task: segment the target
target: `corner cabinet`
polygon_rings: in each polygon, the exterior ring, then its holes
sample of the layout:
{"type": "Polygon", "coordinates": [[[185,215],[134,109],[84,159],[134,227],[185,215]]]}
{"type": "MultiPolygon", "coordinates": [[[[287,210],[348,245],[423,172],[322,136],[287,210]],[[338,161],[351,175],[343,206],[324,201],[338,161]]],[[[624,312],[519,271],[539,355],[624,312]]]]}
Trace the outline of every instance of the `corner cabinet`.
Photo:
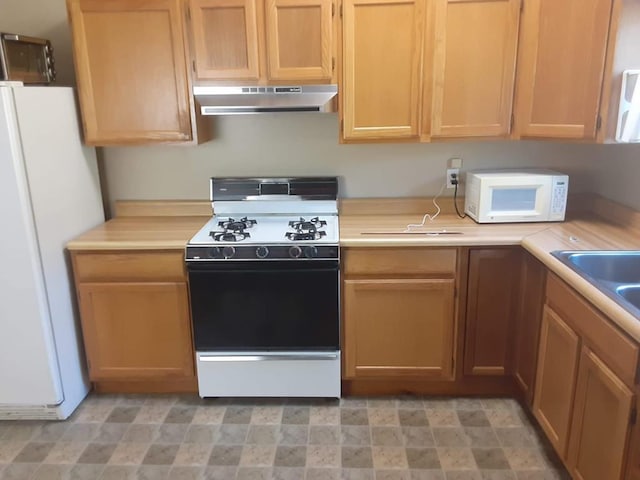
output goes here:
{"type": "Polygon", "coordinates": [[[189,7],[195,75],[198,81],[236,84],[240,82],[255,83],[301,82],[329,83],[334,79],[336,38],[335,7],[334,0],[189,0],[189,7]]]}
{"type": "Polygon", "coordinates": [[[518,64],[515,135],[519,137],[538,137],[595,140],[598,126],[602,85],[604,76],[613,0],[527,0],[523,11],[518,64]]]}
{"type": "Polygon", "coordinates": [[[184,39],[184,19],[181,0],[67,0],[67,4],[73,39],[75,63],[85,142],[95,146],[137,144],[160,142],[186,142],[194,139],[193,129],[195,122],[187,66],[186,46],[184,39]]]}
{"type": "Polygon", "coordinates": [[[345,0],[343,6],[343,78],[341,87],[342,119],[342,132],[344,140],[371,139],[417,139],[419,135],[420,92],[421,80],[420,70],[422,50],[425,32],[425,0],[391,0],[383,2],[376,0],[345,0]]]}
{"type": "Polygon", "coordinates": [[[538,359],[538,367],[533,409],[534,414],[573,478],[584,480],[623,480],[625,473],[630,434],[635,423],[636,383],[640,347],[596,311],[554,274],[548,277],[538,359]]]}
{"type": "Polygon", "coordinates": [[[536,367],[540,332],[545,293],[546,273],[546,267],[528,252],[523,251],[520,275],[520,296],[518,302],[518,311],[516,316],[512,363],[512,371],[515,380],[527,405],[531,406],[533,402],[536,374],[536,367]]]}
{"type": "Polygon", "coordinates": [[[464,375],[482,375],[503,376],[511,373],[511,348],[514,328],[513,321],[517,314],[518,306],[521,259],[521,250],[518,246],[504,248],[478,248],[469,250],[469,268],[467,298],[464,367],[464,375]]]}
{"type": "Polygon", "coordinates": [[[143,381],[182,382],[186,385],[195,380],[194,364],[187,282],[182,252],[137,252],[74,253],[72,258],[80,309],[82,329],[89,368],[89,377],[92,382],[143,381]]]}
{"type": "Polygon", "coordinates": [[[410,377],[426,379],[453,380],[455,316],[455,277],[457,253],[455,249],[413,248],[394,249],[386,248],[371,249],[355,247],[344,252],[343,335],[344,379],[410,377]]]}

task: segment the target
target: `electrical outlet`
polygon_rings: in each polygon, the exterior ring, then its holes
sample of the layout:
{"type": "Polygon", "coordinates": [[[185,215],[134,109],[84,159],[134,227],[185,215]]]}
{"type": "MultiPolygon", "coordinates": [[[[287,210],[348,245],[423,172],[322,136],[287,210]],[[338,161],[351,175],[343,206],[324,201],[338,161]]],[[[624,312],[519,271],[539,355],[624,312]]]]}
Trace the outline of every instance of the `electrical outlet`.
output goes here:
{"type": "Polygon", "coordinates": [[[456,187],[453,181],[455,179],[459,186],[460,180],[459,175],[460,169],[458,168],[448,168],[446,171],[446,187],[449,189],[456,187]]]}
{"type": "Polygon", "coordinates": [[[448,161],[448,168],[453,169],[458,169],[462,168],[462,158],[454,157],[455,158],[450,158],[448,161]]]}

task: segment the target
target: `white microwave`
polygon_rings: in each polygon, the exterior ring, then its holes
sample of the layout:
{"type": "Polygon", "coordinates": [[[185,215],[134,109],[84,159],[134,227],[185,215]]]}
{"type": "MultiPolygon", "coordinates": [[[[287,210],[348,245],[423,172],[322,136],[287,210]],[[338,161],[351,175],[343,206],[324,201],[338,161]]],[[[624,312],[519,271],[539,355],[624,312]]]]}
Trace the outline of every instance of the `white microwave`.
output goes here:
{"type": "Polygon", "coordinates": [[[568,185],[568,175],[553,171],[529,169],[525,170],[483,170],[467,172],[465,186],[465,213],[479,223],[540,222],[564,220],[567,201],[568,185]]]}

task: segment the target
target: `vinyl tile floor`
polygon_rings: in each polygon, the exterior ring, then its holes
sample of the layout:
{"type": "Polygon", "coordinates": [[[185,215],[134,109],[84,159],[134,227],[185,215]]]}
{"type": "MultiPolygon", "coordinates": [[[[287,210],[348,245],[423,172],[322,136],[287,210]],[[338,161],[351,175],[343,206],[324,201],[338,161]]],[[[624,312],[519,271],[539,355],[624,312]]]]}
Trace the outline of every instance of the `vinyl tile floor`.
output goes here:
{"type": "Polygon", "coordinates": [[[344,480],[563,480],[569,478],[546,442],[516,401],[508,399],[405,397],[322,399],[201,399],[197,396],[109,395],[91,394],[68,421],[0,421],[0,479],[14,479],[191,480],[344,480]]]}

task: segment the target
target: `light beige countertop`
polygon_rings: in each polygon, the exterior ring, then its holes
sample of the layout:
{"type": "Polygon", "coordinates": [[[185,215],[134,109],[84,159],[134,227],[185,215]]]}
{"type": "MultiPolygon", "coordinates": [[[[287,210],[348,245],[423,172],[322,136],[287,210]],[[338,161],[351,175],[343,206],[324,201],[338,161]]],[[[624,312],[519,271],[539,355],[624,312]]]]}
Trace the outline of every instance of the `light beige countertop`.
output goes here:
{"type": "MultiPolygon", "coordinates": [[[[467,218],[462,220],[450,212],[444,212],[433,222],[427,221],[424,227],[410,229],[411,233],[406,233],[408,224],[421,224],[423,204],[411,209],[413,214],[397,214],[396,210],[402,208],[402,202],[389,201],[393,208],[380,207],[386,200],[359,200],[356,206],[345,206],[340,215],[340,245],[345,248],[354,247],[480,246],[521,245],[586,298],[634,339],[640,343],[640,320],[620,306],[550,254],[554,250],[640,250],[640,215],[622,207],[612,212],[611,202],[595,206],[594,211],[607,214],[608,221],[593,213],[575,215],[562,223],[501,224],[480,225],[467,218]],[[445,231],[460,233],[433,235],[429,233],[445,231]],[[368,205],[375,205],[378,213],[372,213],[368,205]]],[[[184,249],[187,242],[205,223],[209,217],[200,214],[185,216],[176,215],[174,211],[165,216],[148,216],[147,209],[143,216],[128,216],[116,217],[69,242],[67,246],[71,251],[184,249]]]]}
{"type": "Polygon", "coordinates": [[[128,216],[114,218],[68,242],[66,247],[72,251],[125,250],[183,250],[188,241],[206,222],[211,217],[197,216],[128,216]]]}
{"type": "Polygon", "coordinates": [[[417,246],[468,246],[491,245],[519,245],[524,237],[549,228],[550,224],[507,224],[479,225],[469,218],[461,219],[454,214],[441,214],[432,222],[427,220],[423,227],[407,227],[411,224],[418,225],[422,222],[423,215],[344,215],[340,215],[340,246],[345,247],[385,247],[394,246],[398,247],[417,246]]]}

